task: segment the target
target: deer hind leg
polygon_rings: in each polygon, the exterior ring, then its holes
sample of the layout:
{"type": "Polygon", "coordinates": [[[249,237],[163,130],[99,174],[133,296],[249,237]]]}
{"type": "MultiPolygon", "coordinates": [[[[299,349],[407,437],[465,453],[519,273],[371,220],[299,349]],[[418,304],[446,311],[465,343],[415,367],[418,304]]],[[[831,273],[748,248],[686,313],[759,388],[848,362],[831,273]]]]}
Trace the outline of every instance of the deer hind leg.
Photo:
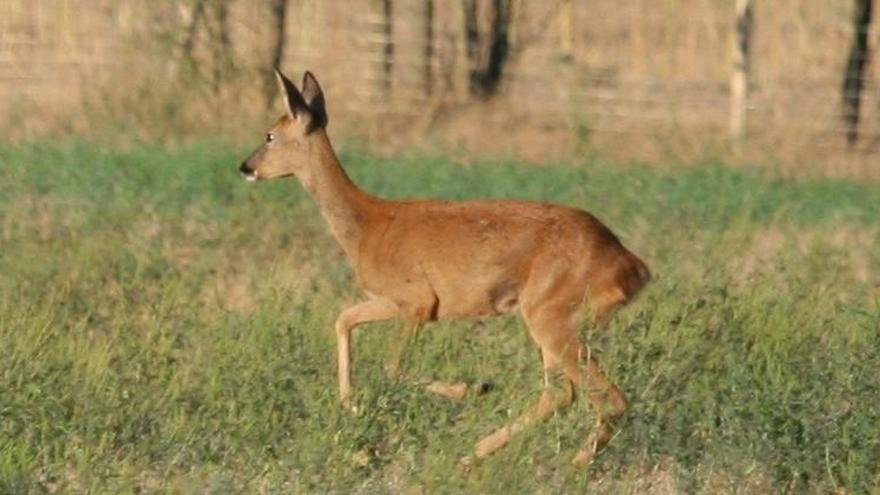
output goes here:
{"type": "Polygon", "coordinates": [[[577,376],[578,343],[570,311],[545,309],[536,315],[525,315],[532,337],[541,348],[545,377],[545,386],[537,403],[513,421],[481,439],[476,446],[475,455],[478,459],[485,458],[505,445],[515,436],[534,423],[546,421],[559,409],[568,405],[572,402],[574,395],[572,376],[577,376]],[[565,373],[561,389],[554,389],[549,382],[549,377],[561,369],[565,373]]]}
{"type": "Polygon", "coordinates": [[[627,402],[625,397],[618,387],[611,383],[600,368],[597,360],[593,356],[588,356],[586,370],[582,372],[582,381],[587,397],[596,417],[596,424],[585,443],[572,460],[573,465],[585,466],[590,464],[598,453],[606,446],[613,436],[613,424],[625,411],[627,407],[627,402]]]}
{"type": "MultiPolygon", "coordinates": [[[[596,358],[588,352],[581,357],[586,361],[586,369],[579,371],[579,381],[582,388],[586,391],[587,397],[596,417],[596,425],[584,445],[577,453],[571,462],[575,465],[580,466],[589,465],[600,451],[606,446],[613,436],[613,424],[625,411],[627,407],[626,398],[619,388],[609,381],[607,377],[600,367],[596,358]]],[[[622,292],[616,288],[597,295],[592,301],[592,307],[595,324],[603,324],[614,310],[619,306],[624,303],[626,299],[622,292]]]]}
{"type": "Polygon", "coordinates": [[[351,402],[352,393],[351,374],[351,356],[350,339],[352,330],[357,326],[364,323],[391,319],[398,315],[400,309],[393,303],[386,300],[375,299],[359,303],[344,310],[337,319],[335,326],[337,338],[338,364],[338,377],[340,400],[344,407],[348,409],[353,409],[351,402]]]}

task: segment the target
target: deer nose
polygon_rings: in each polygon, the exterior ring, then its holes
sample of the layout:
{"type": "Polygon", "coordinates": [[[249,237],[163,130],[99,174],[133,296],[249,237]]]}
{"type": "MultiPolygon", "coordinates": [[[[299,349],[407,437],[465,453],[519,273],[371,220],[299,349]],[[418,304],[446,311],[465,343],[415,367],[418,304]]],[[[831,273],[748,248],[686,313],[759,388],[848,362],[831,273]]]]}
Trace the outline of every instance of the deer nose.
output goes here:
{"type": "Polygon", "coordinates": [[[241,163],[241,165],[239,169],[241,174],[244,179],[249,180],[256,180],[256,174],[254,170],[249,167],[246,161],[241,163]]]}

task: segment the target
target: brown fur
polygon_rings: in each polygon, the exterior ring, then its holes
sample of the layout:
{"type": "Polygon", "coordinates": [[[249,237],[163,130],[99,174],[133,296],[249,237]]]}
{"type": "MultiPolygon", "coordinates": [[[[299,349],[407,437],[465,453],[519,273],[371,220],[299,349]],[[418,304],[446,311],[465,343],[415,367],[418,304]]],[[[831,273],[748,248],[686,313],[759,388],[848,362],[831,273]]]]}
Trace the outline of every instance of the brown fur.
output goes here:
{"type": "Polygon", "coordinates": [[[579,340],[577,322],[578,309],[586,298],[595,320],[604,320],[614,309],[631,299],[651,278],[645,264],[622,245],[616,236],[596,218],[584,211],[547,203],[515,200],[451,201],[432,200],[388,201],[364,193],[349,179],[337,160],[323,126],[327,122],[321,90],[309,72],[304,79],[302,95],[279,73],[289,113],[270,130],[273,140],[256,151],[240,168],[247,176],[262,179],[295,175],[314,197],[331,230],[354,267],[358,283],[370,298],[343,311],[336,322],[340,400],[351,405],[350,333],[356,326],[368,322],[398,318],[404,321],[404,334],[396,343],[388,369],[397,370],[406,338],[427,320],[490,316],[519,311],[533,339],[541,349],[546,372],[561,370],[565,378],[561,391],[547,388],[536,405],[512,423],[483,438],[476,447],[477,458],[491,454],[529,424],[548,418],[553,412],[571,402],[575,390],[584,389],[597,414],[597,427],[574,461],[585,463],[612,438],[610,422],[623,413],[627,404],[620,390],[608,381],[597,362],[579,340]]]}

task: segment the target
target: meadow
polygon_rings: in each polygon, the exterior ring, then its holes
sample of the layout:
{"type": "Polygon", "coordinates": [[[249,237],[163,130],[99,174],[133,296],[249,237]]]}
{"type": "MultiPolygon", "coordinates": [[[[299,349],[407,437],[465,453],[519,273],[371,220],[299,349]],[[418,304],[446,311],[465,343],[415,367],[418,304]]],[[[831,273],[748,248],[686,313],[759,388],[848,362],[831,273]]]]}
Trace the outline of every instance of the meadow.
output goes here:
{"type": "Polygon", "coordinates": [[[253,184],[239,180],[237,166],[248,150],[212,141],[173,147],[104,147],[80,143],[0,145],[0,493],[879,493],[880,480],[880,185],[833,180],[782,180],[767,168],[733,168],[714,163],[666,168],[613,164],[598,158],[540,168],[506,161],[460,164],[446,155],[375,158],[352,148],[341,150],[343,165],[366,190],[387,197],[532,198],[580,206],[601,218],[652,267],[655,278],[635,302],[616,314],[605,329],[582,329],[605,369],[630,398],[631,407],[609,447],[588,470],[568,465],[593,422],[582,399],[467,473],[458,466],[477,439],[518,414],[538,396],[542,381],[539,353],[516,318],[435,324],[425,327],[406,354],[406,376],[428,379],[494,381],[494,391],[452,402],[382,372],[392,324],[371,324],[356,332],[354,370],[360,414],[350,415],[337,406],[333,322],[340,307],[359,299],[350,270],[307,195],[293,179],[253,184]]]}

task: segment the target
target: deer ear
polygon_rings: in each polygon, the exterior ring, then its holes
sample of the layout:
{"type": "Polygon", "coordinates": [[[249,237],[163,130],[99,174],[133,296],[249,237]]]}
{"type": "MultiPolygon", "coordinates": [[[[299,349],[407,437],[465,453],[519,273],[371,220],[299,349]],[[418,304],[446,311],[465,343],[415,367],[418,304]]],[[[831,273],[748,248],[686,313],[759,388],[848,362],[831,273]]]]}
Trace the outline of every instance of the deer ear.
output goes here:
{"type": "Polygon", "coordinates": [[[275,68],[275,73],[279,86],[280,91],[283,97],[285,105],[285,109],[290,117],[294,119],[307,117],[309,113],[308,105],[300,92],[290,80],[277,68],[275,68]]]}
{"type": "Polygon", "coordinates": [[[303,77],[302,89],[303,87],[302,95],[308,107],[311,117],[307,130],[308,133],[325,127],[328,121],[325,104],[324,94],[319,84],[314,76],[310,71],[306,71],[303,77]]]}

